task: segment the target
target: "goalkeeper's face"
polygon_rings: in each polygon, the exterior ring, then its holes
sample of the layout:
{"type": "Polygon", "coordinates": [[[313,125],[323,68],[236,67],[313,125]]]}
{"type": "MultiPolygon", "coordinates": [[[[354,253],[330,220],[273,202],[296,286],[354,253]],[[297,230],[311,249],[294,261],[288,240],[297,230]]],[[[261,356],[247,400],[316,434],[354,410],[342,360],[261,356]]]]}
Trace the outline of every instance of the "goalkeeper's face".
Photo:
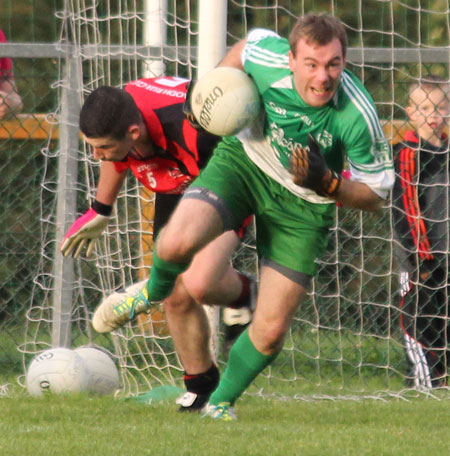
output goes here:
{"type": "Polygon", "coordinates": [[[320,45],[314,42],[301,38],[297,43],[295,55],[290,51],[289,54],[289,66],[293,74],[294,82],[297,91],[305,103],[311,106],[319,107],[324,105],[330,101],[335,93],[339,85],[342,72],[345,67],[345,60],[342,49],[341,43],[337,37],[325,45],[320,45]]]}
{"type": "Polygon", "coordinates": [[[91,146],[94,159],[105,161],[123,161],[134,148],[134,140],[127,135],[123,140],[118,140],[112,137],[108,137],[91,138],[84,136],[85,141],[91,146]]]}

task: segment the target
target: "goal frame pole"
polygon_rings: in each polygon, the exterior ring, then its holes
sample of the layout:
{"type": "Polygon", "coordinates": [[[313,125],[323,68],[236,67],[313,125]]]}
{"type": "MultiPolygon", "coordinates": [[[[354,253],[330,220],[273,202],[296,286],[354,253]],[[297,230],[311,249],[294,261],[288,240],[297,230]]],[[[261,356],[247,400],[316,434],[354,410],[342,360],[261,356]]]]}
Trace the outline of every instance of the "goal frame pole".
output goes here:
{"type": "Polygon", "coordinates": [[[57,196],[56,223],[56,240],[54,252],[53,275],[52,319],[51,342],[53,347],[71,347],[72,308],[74,292],[73,287],[75,282],[74,259],[70,257],[64,257],[59,251],[59,246],[72,221],[76,218],[76,196],[79,150],[79,144],[78,121],[81,104],[80,100],[82,83],[80,59],[72,56],[68,52],[65,59],[64,76],[65,83],[62,90],[61,101],[61,116],[60,123],[57,196]]]}
{"type": "MultiPolygon", "coordinates": [[[[197,79],[201,77],[216,66],[224,56],[226,51],[227,23],[227,0],[200,0],[198,9],[199,27],[197,54],[197,60],[198,64],[197,73],[197,79]]],[[[217,362],[219,350],[219,334],[220,308],[217,306],[204,306],[207,316],[210,329],[210,348],[213,359],[217,362]]]]}
{"type": "MultiPolygon", "coordinates": [[[[143,35],[143,44],[146,46],[159,48],[163,49],[167,43],[167,24],[168,4],[167,0],[146,0],[144,5],[145,11],[145,17],[143,35]]],[[[152,59],[144,60],[143,67],[143,71],[144,77],[148,78],[161,76],[165,74],[166,67],[162,58],[157,59],[152,59]]]]}

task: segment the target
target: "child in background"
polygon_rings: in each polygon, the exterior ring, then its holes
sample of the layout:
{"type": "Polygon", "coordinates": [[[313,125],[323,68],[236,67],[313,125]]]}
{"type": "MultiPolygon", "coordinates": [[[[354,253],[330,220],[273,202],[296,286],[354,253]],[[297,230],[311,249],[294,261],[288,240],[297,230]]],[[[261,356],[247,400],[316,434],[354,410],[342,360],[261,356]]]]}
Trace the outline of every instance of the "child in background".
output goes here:
{"type": "Polygon", "coordinates": [[[448,82],[436,76],[429,76],[418,82],[413,83],[409,89],[409,103],[406,111],[414,130],[407,131],[400,142],[394,148],[394,157],[397,177],[393,193],[393,214],[396,252],[400,271],[401,295],[401,322],[408,364],[410,368],[409,378],[417,389],[427,389],[445,386],[450,358],[449,342],[450,338],[449,307],[448,301],[449,291],[448,279],[450,242],[449,209],[449,143],[445,131],[450,113],[449,90],[448,82]]]}

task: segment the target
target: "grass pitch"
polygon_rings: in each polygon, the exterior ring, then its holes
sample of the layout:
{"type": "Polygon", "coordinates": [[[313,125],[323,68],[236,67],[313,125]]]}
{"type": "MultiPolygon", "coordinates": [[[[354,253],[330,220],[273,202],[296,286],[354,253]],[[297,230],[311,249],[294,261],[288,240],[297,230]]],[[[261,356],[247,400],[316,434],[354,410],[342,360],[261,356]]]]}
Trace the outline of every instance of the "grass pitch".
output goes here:
{"type": "Polygon", "coordinates": [[[374,455],[416,456],[427,454],[450,454],[450,396],[445,391],[440,400],[423,397],[407,401],[398,399],[353,401],[282,401],[245,395],[237,404],[238,421],[225,423],[202,418],[196,414],[179,414],[173,400],[150,405],[108,397],[96,397],[85,395],[64,395],[33,398],[21,393],[0,397],[0,454],[10,456],[86,455],[90,456],[117,455],[200,456],[205,455],[269,456],[374,455]]]}

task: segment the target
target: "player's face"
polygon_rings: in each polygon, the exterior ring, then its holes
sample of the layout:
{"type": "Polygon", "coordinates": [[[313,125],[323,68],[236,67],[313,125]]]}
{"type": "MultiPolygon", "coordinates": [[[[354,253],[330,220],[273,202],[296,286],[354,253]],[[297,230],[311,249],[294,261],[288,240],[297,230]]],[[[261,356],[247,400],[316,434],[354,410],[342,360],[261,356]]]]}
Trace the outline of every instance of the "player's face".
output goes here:
{"type": "Polygon", "coordinates": [[[122,161],[134,147],[134,141],[127,135],[124,140],[118,140],[111,137],[89,138],[84,136],[85,141],[91,146],[94,159],[106,161],[122,161]]]}
{"type": "Polygon", "coordinates": [[[427,140],[435,135],[439,137],[441,136],[445,125],[448,121],[450,114],[450,102],[447,94],[442,88],[438,87],[426,90],[419,87],[410,94],[410,102],[407,111],[410,118],[415,127],[422,138],[427,140]]]}
{"type": "Polygon", "coordinates": [[[342,52],[342,47],[338,38],[334,38],[331,42],[323,46],[313,42],[306,42],[303,38],[298,41],[295,56],[289,51],[289,66],[293,74],[294,82],[297,91],[305,103],[311,106],[319,107],[324,105],[330,101],[336,91],[340,81],[341,74],[345,67],[345,59],[342,52]]]}

